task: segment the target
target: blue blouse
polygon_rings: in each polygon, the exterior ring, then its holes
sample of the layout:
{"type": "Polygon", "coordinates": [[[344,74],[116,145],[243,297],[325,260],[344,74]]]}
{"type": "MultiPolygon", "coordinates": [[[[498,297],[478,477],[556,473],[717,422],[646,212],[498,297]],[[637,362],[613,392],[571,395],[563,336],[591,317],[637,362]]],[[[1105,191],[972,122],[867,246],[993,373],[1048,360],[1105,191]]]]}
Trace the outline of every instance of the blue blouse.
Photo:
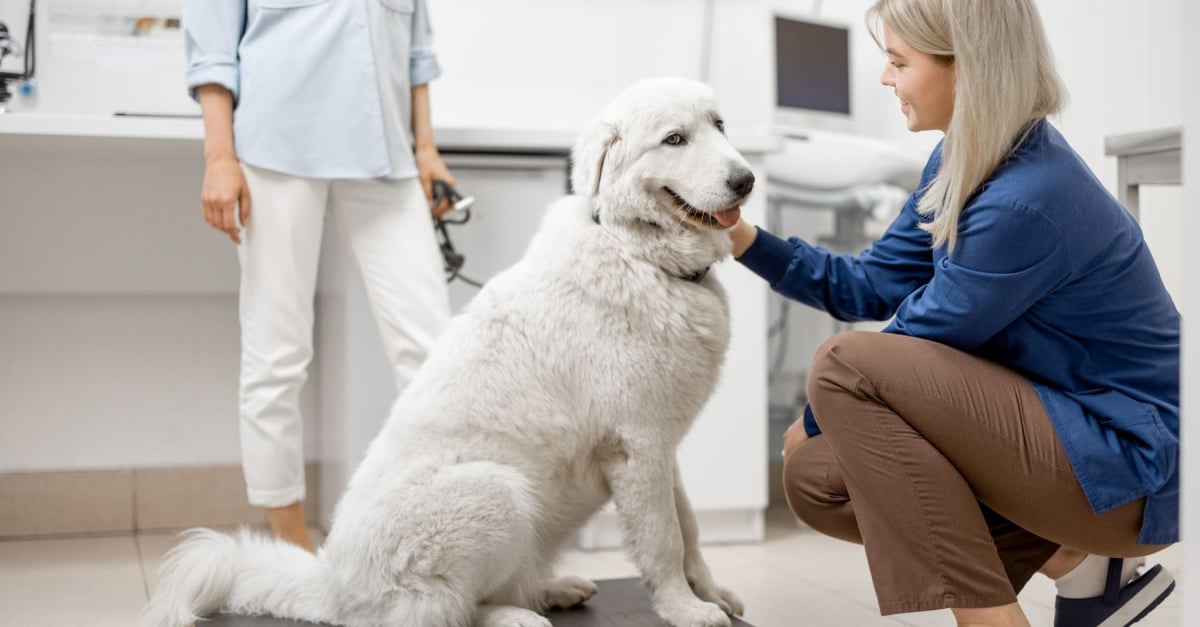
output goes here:
{"type": "MultiPolygon", "coordinates": [[[[921,194],[940,166],[942,145],[934,149],[918,188],[886,233],[858,256],[836,254],[794,238],[785,241],[762,231],[739,261],[768,281],[774,290],[844,320],[892,320],[885,330],[938,342],[986,358],[1027,376],[1042,400],[1093,510],[1099,513],[1147,496],[1139,543],[1166,544],[1178,541],[1180,315],[1165,287],[1138,224],[1106,190],[1056,129],[1044,120],[1037,123],[1014,152],[968,202],[960,218],[956,249],[931,248],[931,236],[917,225],[930,219],[915,210],[921,194]]],[[[815,435],[819,419],[806,410],[806,430],[815,435]]]]}

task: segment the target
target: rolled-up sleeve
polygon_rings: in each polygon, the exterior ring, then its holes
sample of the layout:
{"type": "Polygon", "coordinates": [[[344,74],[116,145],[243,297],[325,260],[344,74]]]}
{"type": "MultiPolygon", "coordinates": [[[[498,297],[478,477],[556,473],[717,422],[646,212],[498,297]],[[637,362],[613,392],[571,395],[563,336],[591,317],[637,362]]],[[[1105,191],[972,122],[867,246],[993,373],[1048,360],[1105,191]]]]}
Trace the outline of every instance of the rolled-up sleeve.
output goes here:
{"type": "Polygon", "coordinates": [[[416,0],[414,8],[410,72],[410,85],[414,87],[428,83],[441,75],[441,69],[432,45],[432,31],[427,8],[424,0],[416,0]]]}
{"type": "Polygon", "coordinates": [[[187,62],[186,81],[190,96],[196,100],[196,87],[207,84],[218,84],[230,91],[236,103],[239,95],[239,78],[238,47],[244,31],[246,16],[246,0],[184,0],[182,24],[187,62]]]}

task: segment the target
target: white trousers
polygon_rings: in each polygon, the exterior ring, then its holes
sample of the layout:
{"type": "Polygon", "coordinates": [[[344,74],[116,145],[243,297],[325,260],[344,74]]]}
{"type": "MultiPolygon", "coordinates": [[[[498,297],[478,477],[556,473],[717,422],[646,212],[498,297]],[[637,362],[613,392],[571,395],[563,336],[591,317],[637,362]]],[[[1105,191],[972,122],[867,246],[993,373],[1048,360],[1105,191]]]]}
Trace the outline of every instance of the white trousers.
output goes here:
{"type": "Polygon", "coordinates": [[[260,507],[283,507],[305,498],[304,461],[299,396],[313,352],[314,298],[323,227],[328,216],[362,276],[387,355],[394,370],[397,390],[404,388],[451,317],[448,291],[428,205],[418,179],[331,180],[300,178],[242,164],[251,197],[251,213],[238,248],[241,271],[239,310],[241,327],[241,362],[239,399],[241,452],[249,502],[260,507]]]}

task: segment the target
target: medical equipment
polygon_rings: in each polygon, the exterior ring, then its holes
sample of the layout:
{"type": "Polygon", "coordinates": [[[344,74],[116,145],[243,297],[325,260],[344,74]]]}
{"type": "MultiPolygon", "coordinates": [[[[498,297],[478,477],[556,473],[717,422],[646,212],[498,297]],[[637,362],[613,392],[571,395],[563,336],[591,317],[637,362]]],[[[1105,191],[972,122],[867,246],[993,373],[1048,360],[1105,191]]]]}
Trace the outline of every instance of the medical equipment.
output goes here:
{"type": "MultiPolygon", "coordinates": [[[[21,73],[0,71],[0,114],[6,111],[4,106],[11,98],[12,94],[9,90],[9,81],[22,81],[21,90],[32,90],[32,81],[34,77],[36,54],[35,29],[35,12],[36,0],[30,0],[30,6],[27,24],[25,46],[23,52],[23,69],[21,73]]],[[[0,21],[0,65],[6,56],[15,56],[22,53],[21,47],[12,39],[8,27],[0,21]]]]}
{"type": "Polygon", "coordinates": [[[811,17],[774,14],[773,19],[774,51],[775,125],[784,128],[823,128],[846,131],[853,129],[852,108],[852,66],[850,30],[848,25],[811,17]]]}
{"type": "Polygon", "coordinates": [[[448,283],[458,279],[477,288],[482,287],[482,283],[471,279],[461,274],[461,270],[465,262],[465,257],[454,248],[446,228],[448,224],[462,225],[470,220],[470,209],[474,203],[474,197],[464,197],[450,184],[442,180],[434,180],[433,185],[433,200],[435,206],[440,205],[443,200],[448,200],[452,205],[451,210],[435,221],[435,231],[443,258],[448,283]]]}
{"type": "Polygon", "coordinates": [[[433,194],[435,206],[445,199],[449,199],[452,204],[451,210],[446,216],[451,216],[457,213],[458,215],[467,214],[460,220],[456,218],[443,216],[443,218],[453,223],[465,223],[469,217],[469,210],[473,205],[475,200],[472,196],[464,197],[457,190],[444,181],[436,179],[433,183],[433,194]]]}

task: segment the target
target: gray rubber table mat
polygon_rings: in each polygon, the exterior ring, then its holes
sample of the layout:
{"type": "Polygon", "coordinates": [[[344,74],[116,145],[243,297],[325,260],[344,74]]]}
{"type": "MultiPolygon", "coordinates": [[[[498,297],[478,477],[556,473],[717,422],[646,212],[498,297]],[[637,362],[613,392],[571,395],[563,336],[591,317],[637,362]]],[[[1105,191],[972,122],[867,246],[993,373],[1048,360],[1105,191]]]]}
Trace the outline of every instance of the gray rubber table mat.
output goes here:
{"type": "MultiPolygon", "coordinates": [[[[599,588],[599,593],[580,608],[550,612],[547,616],[555,627],[662,627],[666,625],[654,612],[647,592],[636,577],[626,579],[600,580],[595,582],[599,588]]],[[[312,627],[312,623],[261,617],[247,617],[222,615],[200,625],[207,627],[312,627]]],[[[736,618],[732,621],[735,627],[753,627],[749,624],[736,618]]]]}

